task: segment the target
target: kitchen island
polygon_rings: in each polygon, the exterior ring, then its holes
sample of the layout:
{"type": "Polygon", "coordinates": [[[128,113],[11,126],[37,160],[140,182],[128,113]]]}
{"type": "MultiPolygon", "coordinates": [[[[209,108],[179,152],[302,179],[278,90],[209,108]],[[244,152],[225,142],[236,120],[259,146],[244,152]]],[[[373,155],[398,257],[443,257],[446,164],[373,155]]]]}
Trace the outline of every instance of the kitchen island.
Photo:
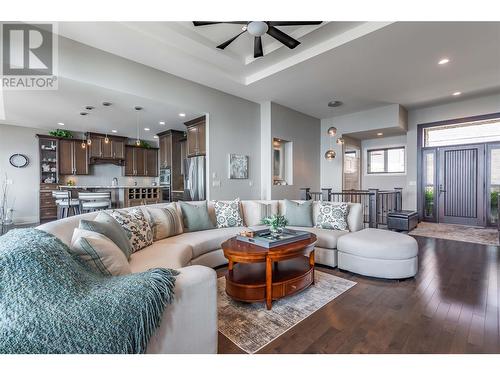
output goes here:
{"type": "Polygon", "coordinates": [[[78,191],[87,192],[100,192],[111,191],[112,208],[124,208],[136,206],[160,203],[162,201],[161,194],[161,187],[155,186],[124,186],[120,185],[114,186],[94,185],[90,186],[86,185],[77,185],[73,186],[65,185],[60,185],[58,190],[70,190],[73,199],[78,199],[78,191]]]}

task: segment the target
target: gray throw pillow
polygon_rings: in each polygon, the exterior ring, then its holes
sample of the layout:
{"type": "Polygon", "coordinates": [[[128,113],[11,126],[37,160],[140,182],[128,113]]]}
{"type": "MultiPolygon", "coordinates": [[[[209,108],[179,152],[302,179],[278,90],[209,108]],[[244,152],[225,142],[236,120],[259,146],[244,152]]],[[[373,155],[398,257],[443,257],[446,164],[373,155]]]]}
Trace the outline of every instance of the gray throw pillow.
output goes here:
{"type": "Polygon", "coordinates": [[[284,215],[287,220],[289,226],[309,227],[313,227],[313,201],[307,201],[300,203],[285,199],[284,202],[284,215]]]}
{"type": "Polygon", "coordinates": [[[203,230],[214,229],[214,225],[211,220],[209,216],[207,203],[206,201],[202,204],[192,204],[180,201],[180,205],[181,209],[183,218],[184,228],[186,232],[202,231],[203,230]]]}
{"type": "Polygon", "coordinates": [[[115,219],[105,212],[100,212],[94,220],[80,220],[79,228],[95,232],[102,234],[112,240],[123,252],[128,260],[133,251],[130,241],[126,232],[115,219]]]}

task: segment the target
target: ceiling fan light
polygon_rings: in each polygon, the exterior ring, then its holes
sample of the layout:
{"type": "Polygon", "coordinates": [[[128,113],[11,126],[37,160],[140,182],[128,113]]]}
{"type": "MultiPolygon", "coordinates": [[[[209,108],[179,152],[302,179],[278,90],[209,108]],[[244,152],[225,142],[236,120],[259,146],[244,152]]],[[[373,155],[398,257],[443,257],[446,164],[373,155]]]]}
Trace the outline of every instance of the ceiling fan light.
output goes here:
{"type": "Polygon", "coordinates": [[[251,21],[247,26],[247,32],[253,36],[261,36],[265,34],[268,31],[269,27],[266,22],[260,21],[251,21]]]}

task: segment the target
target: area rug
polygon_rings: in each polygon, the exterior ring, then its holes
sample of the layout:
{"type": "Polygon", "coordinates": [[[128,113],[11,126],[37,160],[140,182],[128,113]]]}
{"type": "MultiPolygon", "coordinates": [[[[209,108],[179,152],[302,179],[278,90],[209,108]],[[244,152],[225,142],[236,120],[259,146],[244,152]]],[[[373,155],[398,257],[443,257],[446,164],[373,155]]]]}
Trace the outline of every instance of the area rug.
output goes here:
{"type": "Polygon", "coordinates": [[[315,270],[315,284],[297,294],[273,302],[272,310],[267,310],[264,303],[244,303],[235,301],[228,297],[225,291],[225,277],[218,278],[218,323],[220,332],[247,353],[254,353],[287,331],[310,315],[354,286],[355,282],[315,270]]]}
{"type": "Polygon", "coordinates": [[[499,246],[498,231],[496,228],[486,228],[449,224],[421,222],[414,230],[409,233],[411,235],[423,236],[428,237],[445,239],[465,242],[499,246]]]}

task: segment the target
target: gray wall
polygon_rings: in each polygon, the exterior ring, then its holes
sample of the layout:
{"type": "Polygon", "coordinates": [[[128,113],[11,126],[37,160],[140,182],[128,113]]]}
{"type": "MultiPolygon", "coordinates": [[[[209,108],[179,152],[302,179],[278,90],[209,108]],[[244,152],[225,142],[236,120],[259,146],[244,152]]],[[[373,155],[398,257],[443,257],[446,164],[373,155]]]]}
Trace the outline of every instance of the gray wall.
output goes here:
{"type": "Polygon", "coordinates": [[[335,191],[341,191],[342,187],[342,157],[342,147],[334,142],[330,145],[332,140],[327,134],[327,129],[331,126],[335,126],[338,131],[338,135],[370,130],[385,129],[404,129],[406,125],[402,120],[402,112],[405,112],[399,104],[392,104],[368,110],[330,118],[321,120],[321,146],[320,150],[321,166],[321,187],[327,188],[331,188],[335,191]],[[337,156],[334,160],[330,161],[325,160],[323,156],[331,146],[336,151],[337,156]]]}
{"type": "MultiPolygon", "coordinates": [[[[38,140],[35,134],[47,134],[44,130],[32,128],[0,124],[0,182],[6,177],[13,182],[9,187],[9,204],[14,210],[14,220],[18,223],[31,223],[38,222],[39,218],[39,163],[38,140]],[[13,153],[19,153],[27,155],[30,161],[29,165],[25,168],[19,169],[10,165],[9,158],[13,153]]],[[[117,177],[120,185],[133,185],[136,180],[139,185],[149,185],[158,178],[122,177],[123,167],[108,164],[90,166],[90,176],[61,176],[60,183],[64,185],[69,178],[77,184],[88,185],[110,185],[113,177],[117,177]]]]}
{"type": "Polygon", "coordinates": [[[272,138],[279,138],[284,140],[293,142],[293,185],[281,186],[272,186],[271,193],[271,199],[298,199],[300,193],[299,189],[303,187],[311,187],[313,191],[318,191],[320,187],[320,163],[319,156],[317,151],[320,147],[320,120],[275,103],[271,103],[271,139],[269,144],[271,148],[272,138]]]}
{"type": "MultiPolygon", "coordinates": [[[[406,136],[407,152],[407,172],[405,184],[401,186],[404,190],[403,199],[403,208],[416,210],[417,202],[417,128],[418,124],[486,114],[500,112],[500,94],[486,95],[470,99],[460,100],[451,103],[415,109],[408,111],[408,128],[406,136]]],[[[346,133],[387,128],[387,121],[395,123],[393,111],[389,105],[379,108],[321,120],[321,187],[331,187],[335,190],[341,189],[342,181],[342,172],[341,159],[337,157],[333,162],[326,162],[322,156],[329,146],[329,138],[325,135],[328,127],[334,125],[339,129],[339,133],[346,133]]],[[[334,145],[335,150],[340,154],[340,147],[334,145]]]]}
{"type": "Polygon", "coordinates": [[[8,186],[9,193],[8,202],[8,206],[14,208],[14,221],[21,223],[32,223],[38,221],[39,199],[39,166],[38,139],[34,136],[38,133],[41,133],[40,129],[4,125],[0,124],[0,181],[3,181],[6,174],[12,184],[8,186]],[[10,165],[9,158],[13,153],[18,153],[25,154],[29,159],[29,165],[24,168],[16,168],[10,165]]]}
{"type": "Polygon", "coordinates": [[[417,188],[416,184],[417,178],[417,128],[419,124],[479,115],[500,112],[500,94],[496,94],[458,101],[452,103],[410,110],[408,114],[408,125],[407,142],[408,146],[407,157],[407,161],[408,165],[406,195],[409,209],[416,209],[417,205],[417,188]]]}
{"type": "Polygon", "coordinates": [[[209,195],[211,199],[229,199],[237,197],[244,199],[260,198],[260,108],[258,104],[198,84],[94,48],[63,38],[59,38],[59,74],[64,77],[87,82],[92,84],[178,106],[182,108],[189,108],[196,112],[209,113],[208,135],[208,157],[209,195]],[[249,180],[229,180],[228,175],[228,153],[249,155],[249,180]]]}
{"type": "MultiPolygon", "coordinates": [[[[407,173],[401,174],[391,174],[367,175],[367,150],[380,148],[402,146],[406,146],[406,135],[402,136],[398,136],[366,140],[362,141],[362,189],[376,188],[386,190],[391,190],[395,187],[401,187],[406,188],[407,173]]],[[[403,190],[403,202],[406,202],[405,195],[405,190],[403,190]]],[[[406,162],[406,164],[406,170],[408,167],[406,162]]]]}

